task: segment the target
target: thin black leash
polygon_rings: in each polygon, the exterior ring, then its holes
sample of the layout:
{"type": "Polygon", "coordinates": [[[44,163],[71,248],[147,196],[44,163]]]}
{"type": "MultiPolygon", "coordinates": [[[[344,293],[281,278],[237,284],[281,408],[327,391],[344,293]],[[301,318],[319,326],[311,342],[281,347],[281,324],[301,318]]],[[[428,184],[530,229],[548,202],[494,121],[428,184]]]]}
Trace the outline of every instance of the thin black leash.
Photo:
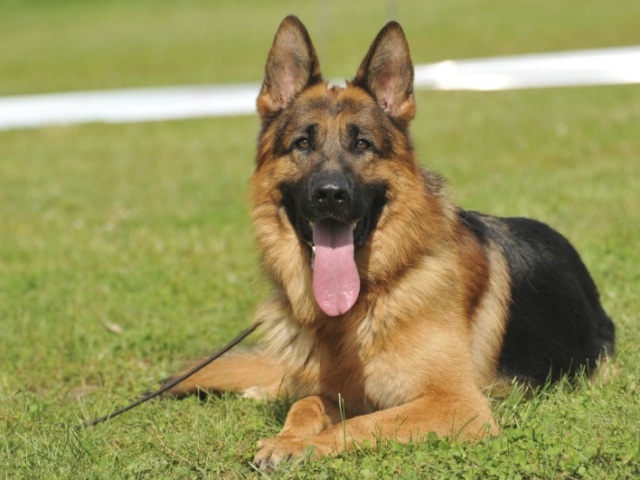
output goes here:
{"type": "Polygon", "coordinates": [[[243,340],[259,326],[262,322],[255,322],[247,328],[223,347],[195,366],[183,374],[164,385],[158,390],[143,396],[138,400],[133,402],[126,406],[101,417],[92,419],[93,420],[75,426],[74,429],[78,430],[97,425],[122,414],[148,401],[165,393],[169,390],[193,375],[208,365],[233,348],[243,340]]]}

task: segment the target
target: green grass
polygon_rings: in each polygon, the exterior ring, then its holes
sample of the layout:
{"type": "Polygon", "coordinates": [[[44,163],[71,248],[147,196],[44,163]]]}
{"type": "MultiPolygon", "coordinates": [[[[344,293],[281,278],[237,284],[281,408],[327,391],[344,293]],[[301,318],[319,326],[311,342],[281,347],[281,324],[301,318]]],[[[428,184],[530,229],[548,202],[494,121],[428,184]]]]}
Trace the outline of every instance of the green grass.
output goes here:
{"type": "MultiPolygon", "coordinates": [[[[0,478],[240,478],[261,476],[249,466],[258,439],[279,431],[287,405],[262,404],[230,397],[155,401],[97,428],[75,432],[70,426],[121,406],[191,359],[215,350],[248,324],[253,310],[268,289],[261,275],[251,237],[247,199],[257,127],[256,117],[126,125],[95,125],[0,132],[0,478]]],[[[419,114],[412,129],[421,161],[448,177],[453,197],[464,207],[505,215],[531,215],[554,225],[576,244],[600,288],[604,305],[618,326],[618,375],[606,385],[560,385],[523,400],[516,391],[508,400],[493,402],[503,435],[477,445],[435,440],[404,446],[388,442],[378,452],[362,451],[332,459],[286,465],[276,478],[632,478],[640,475],[640,362],[639,339],[640,237],[640,88],[629,86],[486,93],[426,92],[418,94],[419,114]]],[[[484,55],[639,43],[640,2],[522,1],[515,5],[505,1],[364,2],[308,3],[301,7],[285,2],[90,2],[0,1],[0,94],[223,81],[258,81],[275,28],[284,13],[296,12],[308,23],[329,76],[350,76],[393,5],[408,32],[416,62],[484,55]]]]}

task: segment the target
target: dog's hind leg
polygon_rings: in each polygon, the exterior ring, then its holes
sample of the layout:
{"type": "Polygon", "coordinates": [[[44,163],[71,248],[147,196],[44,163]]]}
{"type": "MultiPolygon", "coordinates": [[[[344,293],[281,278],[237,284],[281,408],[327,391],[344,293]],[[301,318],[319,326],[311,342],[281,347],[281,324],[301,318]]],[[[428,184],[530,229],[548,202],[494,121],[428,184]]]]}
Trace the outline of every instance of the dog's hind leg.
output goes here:
{"type": "MultiPolygon", "coordinates": [[[[172,388],[169,392],[170,395],[181,397],[201,392],[234,392],[250,398],[270,400],[277,397],[283,377],[283,369],[278,362],[259,349],[240,349],[224,355],[172,388]]],[[[181,375],[179,374],[168,379],[167,383],[181,375]]]]}

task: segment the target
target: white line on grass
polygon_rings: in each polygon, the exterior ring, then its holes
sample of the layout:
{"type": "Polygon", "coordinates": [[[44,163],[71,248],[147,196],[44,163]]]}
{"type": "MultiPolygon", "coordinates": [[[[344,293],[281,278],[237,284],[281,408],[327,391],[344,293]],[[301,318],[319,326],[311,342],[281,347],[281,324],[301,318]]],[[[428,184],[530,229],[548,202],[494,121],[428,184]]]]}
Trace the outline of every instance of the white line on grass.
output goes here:
{"type": "Polygon", "coordinates": [[[49,125],[95,122],[120,123],[238,115],[255,113],[255,100],[259,89],[259,85],[230,85],[228,86],[189,86],[77,92],[8,97],[0,99],[0,129],[35,127],[49,125]]]}
{"type": "Polygon", "coordinates": [[[434,64],[415,67],[416,88],[447,90],[497,90],[594,85],[616,85],[640,83],[640,46],[616,48],[498,57],[471,60],[447,61],[434,64]]]}
{"type": "MultiPolygon", "coordinates": [[[[79,92],[19,96],[0,98],[0,130],[91,122],[119,123],[252,114],[255,110],[255,101],[259,88],[257,84],[220,86],[191,86],[79,92]]],[[[458,90],[496,90],[591,85],[616,85],[640,83],[640,46],[576,51],[441,62],[415,67],[415,89],[458,90]]]]}

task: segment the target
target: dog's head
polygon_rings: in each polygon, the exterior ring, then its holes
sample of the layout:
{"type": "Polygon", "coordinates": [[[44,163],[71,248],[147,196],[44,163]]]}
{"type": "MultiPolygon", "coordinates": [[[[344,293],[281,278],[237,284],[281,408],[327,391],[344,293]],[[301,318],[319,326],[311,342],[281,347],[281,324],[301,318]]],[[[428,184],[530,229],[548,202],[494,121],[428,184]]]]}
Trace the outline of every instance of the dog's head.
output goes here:
{"type": "Polygon", "coordinates": [[[344,87],[330,86],[323,81],[314,47],[303,24],[296,17],[287,17],[280,25],[267,60],[264,80],[257,103],[262,125],[254,184],[254,214],[258,224],[258,233],[264,257],[272,242],[281,245],[295,233],[295,240],[306,252],[308,265],[313,268],[312,287],[317,303],[327,315],[336,316],[346,313],[357,300],[361,285],[365,260],[358,260],[371,244],[376,227],[389,203],[399,196],[402,188],[410,188],[417,174],[407,127],[415,114],[413,87],[413,68],[406,39],[400,26],[392,21],[381,30],[361,64],[354,79],[344,87]],[[288,223],[278,227],[281,235],[276,235],[263,224],[270,223],[288,223]],[[269,210],[269,206],[277,207],[279,213],[269,210]]]}

